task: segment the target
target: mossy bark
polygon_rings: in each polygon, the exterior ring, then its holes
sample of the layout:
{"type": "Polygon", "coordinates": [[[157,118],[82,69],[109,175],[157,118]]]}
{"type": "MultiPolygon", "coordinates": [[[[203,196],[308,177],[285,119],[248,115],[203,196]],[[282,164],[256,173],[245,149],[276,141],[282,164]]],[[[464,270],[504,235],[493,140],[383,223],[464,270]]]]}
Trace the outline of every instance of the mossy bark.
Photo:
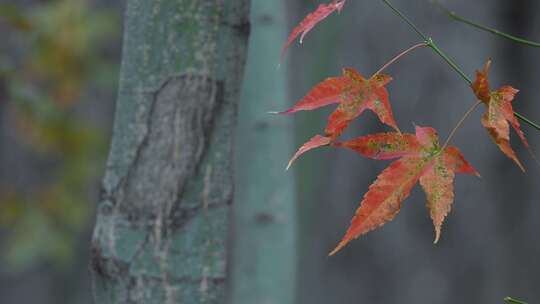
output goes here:
{"type": "Polygon", "coordinates": [[[249,0],[214,1],[210,0],[129,0],[127,4],[123,57],[112,144],[104,179],[92,244],[92,270],[96,303],[223,303],[225,288],[229,211],[233,196],[232,161],[232,139],[236,118],[236,111],[247,48],[249,0]]]}

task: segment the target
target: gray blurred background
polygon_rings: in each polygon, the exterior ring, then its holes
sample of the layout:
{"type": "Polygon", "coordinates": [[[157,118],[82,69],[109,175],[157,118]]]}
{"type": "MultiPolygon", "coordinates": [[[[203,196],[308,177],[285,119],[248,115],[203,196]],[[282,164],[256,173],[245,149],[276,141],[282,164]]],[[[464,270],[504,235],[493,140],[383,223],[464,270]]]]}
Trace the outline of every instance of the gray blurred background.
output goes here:
{"type": "MultiPolygon", "coordinates": [[[[89,243],[94,209],[109,142],[119,65],[124,1],[88,0],[0,0],[0,303],[38,303],[42,304],[91,303],[87,268],[89,243]]],[[[353,242],[334,257],[326,256],[342,236],[363,195],[378,174],[388,163],[364,159],[346,150],[321,149],[307,154],[295,164],[293,172],[297,179],[297,278],[296,303],[324,304],[331,303],[500,303],[504,296],[511,295],[535,303],[540,297],[540,243],[538,239],[540,208],[540,169],[512,134],[513,145],[529,171],[525,175],[493,144],[480,124],[480,110],[472,114],[453,141],[484,177],[457,176],[454,207],[443,228],[442,240],[433,246],[433,230],[422,191],[417,186],[393,222],[353,242]]],[[[288,104],[292,104],[325,77],[338,75],[343,67],[352,67],[369,76],[397,53],[421,40],[379,1],[349,0],[342,14],[329,17],[309,34],[302,45],[293,44],[286,59],[289,83],[288,104]]],[[[513,85],[521,90],[514,105],[516,110],[536,121],[540,121],[540,105],[536,92],[539,85],[540,50],[514,44],[452,21],[427,0],[403,1],[395,0],[396,4],[445,50],[470,75],[489,58],[493,59],[491,77],[494,88],[504,84],[513,85]]],[[[467,84],[428,49],[420,49],[386,70],[395,80],[388,86],[397,123],[403,131],[413,132],[413,124],[435,127],[443,139],[474,100],[467,84]]],[[[540,2],[531,0],[486,0],[476,1],[454,0],[444,2],[448,7],[473,20],[527,38],[540,40],[540,2]]],[[[314,112],[303,112],[292,116],[272,118],[277,123],[293,122],[297,146],[323,130],[331,107],[314,112]]],[[[286,12],[289,30],[322,1],[288,0],[286,12]]],[[[370,112],[349,127],[345,138],[386,130],[370,112]]],[[[523,125],[534,153],[540,150],[540,133],[523,125]]],[[[255,176],[243,187],[260,187],[255,176]]],[[[261,105],[261,112],[276,110],[261,105]]]]}

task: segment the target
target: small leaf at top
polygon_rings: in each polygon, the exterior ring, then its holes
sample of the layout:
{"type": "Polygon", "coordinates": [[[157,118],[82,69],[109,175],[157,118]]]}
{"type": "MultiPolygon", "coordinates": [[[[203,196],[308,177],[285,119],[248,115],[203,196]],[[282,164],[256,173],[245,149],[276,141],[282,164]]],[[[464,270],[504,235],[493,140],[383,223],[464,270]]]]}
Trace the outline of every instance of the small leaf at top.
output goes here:
{"type": "Polygon", "coordinates": [[[301,35],[300,39],[300,43],[302,43],[304,38],[308,32],[316,26],[320,22],[326,18],[336,10],[339,12],[341,11],[344,5],[346,0],[334,0],[328,4],[320,4],[318,8],[313,12],[307,15],[299,25],[293,29],[286,42],[282,49],[280,57],[280,63],[282,63],[284,58],[285,53],[287,49],[294,41],[297,37],[301,35]]]}
{"type": "Polygon", "coordinates": [[[525,170],[510,144],[510,130],[509,126],[511,125],[527,149],[529,145],[521,129],[518,119],[515,117],[512,105],[515,96],[519,91],[513,87],[505,86],[495,91],[490,91],[488,78],[488,74],[491,63],[489,60],[485,65],[482,71],[476,71],[476,78],[471,87],[477,98],[486,105],[487,109],[482,118],[482,125],[486,128],[494,142],[497,144],[501,151],[515,162],[523,172],[525,170]]]}

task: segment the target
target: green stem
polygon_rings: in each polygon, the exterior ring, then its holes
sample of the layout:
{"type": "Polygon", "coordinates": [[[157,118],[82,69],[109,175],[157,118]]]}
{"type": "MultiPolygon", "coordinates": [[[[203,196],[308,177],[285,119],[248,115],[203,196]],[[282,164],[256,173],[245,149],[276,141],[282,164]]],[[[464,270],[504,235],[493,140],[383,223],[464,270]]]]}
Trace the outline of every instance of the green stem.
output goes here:
{"type": "Polygon", "coordinates": [[[514,115],[519,119],[527,124],[528,124],[534,128],[538,130],[540,130],[540,126],[539,124],[534,122],[527,118],[516,112],[514,112],[514,115]]]}
{"type": "Polygon", "coordinates": [[[482,25],[465,18],[458,15],[453,11],[450,10],[437,1],[434,1],[448,16],[456,21],[469,25],[473,27],[493,34],[514,42],[533,47],[540,48],[540,43],[532,41],[517,37],[507,33],[499,31],[499,30],[482,25]]]}
{"type": "Polygon", "coordinates": [[[423,40],[427,42],[430,38],[422,32],[413,22],[392,4],[389,1],[385,0],[381,0],[389,7],[402,19],[420,36],[424,39],[423,40]]]}
{"type": "Polygon", "coordinates": [[[504,301],[507,303],[516,304],[527,304],[526,302],[511,298],[512,297],[507,297],[505,299],[504,297],[504,301]]]}
{"type": "Polygon", "coordinates": [[[432,49],[442,58],[443,58],[445,62],[457,72],[470,86],[473,82],[459,67],[455,62],[438,47],[432,39],[433,38],[429,38],[427,42],[428,46],[432,49]]]}
{"type": "MultiPolygon", "coordinates": [[[[413,22],[398,9],[388,0],[382,0],[390,9],[410,26],[419,36],[423,38],[426,44],[436,53],[456,72],[470,85],[473,82],[471,78],[469,78],[457,64],[437,46],[433,39],[424,34],[413,22]]],[[[514,112],[514,115],[527,124],[539,131],[540,131],[540,125],[534,122],[529,119],[518,113],[514,112]]]]}

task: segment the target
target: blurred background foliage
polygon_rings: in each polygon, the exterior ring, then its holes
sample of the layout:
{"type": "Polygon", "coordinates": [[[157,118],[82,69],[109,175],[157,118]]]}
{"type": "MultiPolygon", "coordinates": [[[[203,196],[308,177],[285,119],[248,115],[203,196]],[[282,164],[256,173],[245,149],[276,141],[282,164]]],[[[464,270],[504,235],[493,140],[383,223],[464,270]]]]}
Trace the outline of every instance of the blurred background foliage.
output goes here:
{"type": "Polygon", "coordinates": [[[120,20],[118,12],[100,7],[85,0],[56,0],[0,4],[0,29],[2,40],[0,47],[0,121],[4,136],[3,145],[11,145],[0,153],[21,153],[3,158],[3,167],[19,172],[3,172],[0,176],[0,225],[2,240],[0,253],[8,270],[19,272],[34,266],[38,263],[54,263],[55,267],[69,267],[73,261],[81,235],[89,227],[93,212],[95,185],[98,175],[102,172],[109,131],[108,124],[98,116],[110,116],[106,110],[88,115],[88,104],[112,103],[112,99],[100,100],[97,91],[114,91],[117,78],[118,58],[111,58],[111,44],[116,45],[120,39],[120,20]],[[16,167],[5,163],[17,160],[16,167]]]}

